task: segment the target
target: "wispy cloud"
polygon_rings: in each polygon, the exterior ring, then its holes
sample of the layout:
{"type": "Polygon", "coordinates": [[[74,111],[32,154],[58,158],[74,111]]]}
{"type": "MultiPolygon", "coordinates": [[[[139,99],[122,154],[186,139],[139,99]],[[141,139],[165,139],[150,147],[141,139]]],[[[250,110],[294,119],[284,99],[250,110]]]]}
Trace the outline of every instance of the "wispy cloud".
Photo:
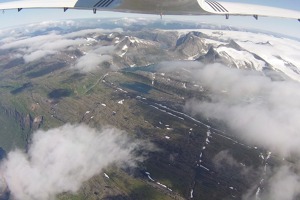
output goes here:
{"type": "Polygon", "coordinates": [[[80,37],[97,33],[103,33],[106,34],[104,33],[120,32],[118,33],[123,32],[123,29],[122,28],[106,29],[95,28],[91,29],[85,29],[65,34],[65,37],[69,38],[80,37]]]}
{"type": "MultiPolygon", "coordinates": [[[[259,146],[273,152],[281,157],[294,159],[300,157],[300,126],[299,122],[300,116],[300,84],[295,81],[274,81],[267,77],[261,72],[229,68],[220,64],[205,65],[198,62],[167,62],[159,65],[159,71],[170,72],[180,69],[185,71],[179,75],[189,74],[190,80],[205,88],[206,100],[191,99],[186,101],[185,110],[193,115],[201,115],[208,118],[224,122],[228,127],[228,133],[253,146],[259,146]]],[[[300,174],[296,171],[300,168],[300,164],[296,164],[292,166],[285,164],[272,170],[268,177],[265,189],[261,195],[261,199],[287,199],[291,200],[300,194],[300,174]]],[[[231,159],[226,153],[222,152],[214,158],[216,166],[221,162],[225,162],[230,166],[234,167],[238,166],[235,160],[231,159]]],[[[251,195],[245,195],[244,199],[254,199],[251,195]]]]}
{"type": "MultiPolygon", "coordinates": [[[[80,46],[89,44],[86,38],[88,35],[99,34],[104,34],[110,32],[122,32],[122,29],[94,29],[88,29],[75,31],[68,33],[62,33],[58,31],[48,31],[47,34],[33,36],[29,34],[27,35],[25,34],[23,35],[18,32],[11,32],[10,37],[0,40],[0,49],[4,50],[9,49],[14,50],[15,53],[23,55],[25,62],[30,62],[41,59],[41,58],[61,52],[66,51],[69,47],[76,48],[80,46]]],[[[112,52],[113,48],[111,46],[107,47],[93,47],[91,45],[89,51],[93,51],[93,53],[103,54],[107,54],[112,52]]],[[[109,60],[107,56],[99,56],[96,60],[98,60],[95,63],[99,64],[100,57],[102,57],[101,60],[109,60]]],[[[79,60],[78,63],[82,63],[82,60],[79,60]]],[[[37,26],[43,27],[43,24],[37,26]]],[[[93,69],[90,66],[89,69],[93,69]]],[[[88,56],[93,56],[92,54],[88,56]]]]}
{"type": "Polygon", "coordinates": [[[269,179],[268,184],[266,188],[266,192],[262,193],[261,199],[264,200],[264,199],[281,200],[285,199],[286,200],[292,200],[297,199],[299,198],[300,184],[300,178],[298,173],[294,169],[289,166],[281,166],[280,168],[276,169],[273,176],[269,179]]]}
{"type": "Polygon", "coordinates": [[[8,42],[5,43],[0,46],[0,49],[15,49],[16,53],[18,54],[22,54],[25,61],[26,62],[32,62],[32,61],[40,59],[48,55],[54,54],[66,49],[67,47],[71,46],[75,46],[86,43],[86,41],[84,38],[72,39],[65,38],[64,36],[55,34],[56,33],[52,33],[50,34],[33,37],[23,38],[18,38],[14,41],[8,42]]]}
{"type": "Polygon", "coordinates": [[[77,60],[76,64],[73,67],[74,69],[78,69],[83,72],[90,72],[95,70],[96,69],[100,68],[102,63],[106,61],[106,62],[110,62],[112,59],[112,57],[108,55],[100,55],[93,52],[90,52],[88,53],[77,60]]]}
{"type": "MultiPolygon", "coordinates": [[[[225,122],[233,134],[248,143],[254,145],[258,145],[284,157],[300,157],[300,136],[299,132],[300,128],[298,121],[300,117],[300,83],[292,81],[274,81],[258,72],[234,69],[223,66],[219,64],[207,65],[199,64],[198,68],[193,70],[191,74],[196,81],[209,91],[209,100],[199,100],[193,99],[186,102],[185,110],[193,114],[200,114],[212,119],[216,119],[225,122]]],[[[300,194],[300,176],[294,169],[286,165],[276,168],[270,176],[268,182],[266,189],[262,195],[262,199],[292,199],[300,194]]]]}
{"type": "Polygon", "coordinates": [[[142,157],[135,157],[136,150],[140,150],[143,145],[145,149],[145,145],[138,142],[130,140],[123,132],[114,128],[104,128],[99,131],[90,128],[84,125],[64,125],[64,126],[46,131],[39,130],[34,134],[27,154],[20,150],[15,150],[8,153],[7,159],[2,162],[0,171],[5,180],[10,191],[15,199],[20,200],[27,200],[38,199],[45,200],[54,199],[55,195],[64,192],[75,192],[80,188],[81,184],[100,172],[106,167],[111,164],[133,166],[142,157]]]}
{"type": "Polygon", "coordinates": [[[42,58],[49,55],[55,54],[56,52],[52,50],[38,50],[36,51],[35,51],[31,53],[25,54],[23,57],[24,61],[27,62],[31,62],[42,58]]]}
{"type": "Polygon", "coordinates": [[[185,109],[195,114],[200,113],[208,117],[224,121],[237,136],[253,144],[259,144],[284,156],[288,156],[295,153],[297,154],[300,150],[300,136],[298,132],[300,124],[297,122],[300,116],[300,84],[292,81],[285,81],[277,82],[256,72],[242,70],[232,69],[216,64],[214,65],[203,66],[193,72],[193,77],[197,80],[206,88],[210,91],[210,101],[202,101],[192,100],[187,102],[185,109]]]}
{"type": "Polygon", "coordinates": [[[76,63],[72,66],[73,69],[77,69],[84,73],[90,72],[95,70],[101,68],[103,63],[106,62],[107,62],[111,64],[113,60],[113,58],[111,55],[113,52],[115,48],[114,46],[101,46],[86,52],[86,54],[81,57],[77,59],[76,63]]]}

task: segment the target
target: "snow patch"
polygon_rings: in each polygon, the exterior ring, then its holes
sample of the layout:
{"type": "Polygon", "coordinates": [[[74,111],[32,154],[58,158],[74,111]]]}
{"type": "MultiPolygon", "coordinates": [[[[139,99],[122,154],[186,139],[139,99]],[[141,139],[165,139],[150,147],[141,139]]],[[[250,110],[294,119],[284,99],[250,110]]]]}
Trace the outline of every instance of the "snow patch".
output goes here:
{"type": "Polygon", "coordinates": [[[210,171],[208,168],[202,165],[199,166],[207,171],[210,171]]]}
{"type": "Polygon", "coordinates": [[[104,176],[108,179],[111,178],[105,173],[104,172],[104,176]]]}
{"type": "Polygon", "coordinates": [[[193,189],[191,189],[190,193],[190,197],[192,200],[193,196],[193,191],[194,193],[193,189]]]}
{"type": "Polygon", "coordinates": [[[119,101],[118,100],[118,104],[123,104],[125,100],[123,99],[119,101]]]}

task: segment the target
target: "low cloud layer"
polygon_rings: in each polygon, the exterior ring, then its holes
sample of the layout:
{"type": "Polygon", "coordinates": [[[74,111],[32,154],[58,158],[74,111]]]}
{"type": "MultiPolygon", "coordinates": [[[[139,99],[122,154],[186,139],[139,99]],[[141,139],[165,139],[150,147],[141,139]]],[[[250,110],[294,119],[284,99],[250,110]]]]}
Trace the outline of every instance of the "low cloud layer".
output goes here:
{"type": "Polygon", "coordinates": [[[292,168],[288,166],[280,166],[282,167],[278,168],[268,182],[267,189],[266,187],[266,192],[262,193],[261,200],[290,200],[299,199],[300,187],[300,178],[298,173],[294,172],[292,168]]]}
{"type": "Polygon", "coordinates": [[[93,71],[100,68],[104,62],[111,63],[113,59],[111,55],[108,54],[111,54],[113,52],[114,48],[114,46],[102,46],[88,52],[77,60],[75,65],[72,67],[75,69],[77,69],[85,73],[93,71]]]}
{"type": "Polygon", "coordinates": [[[36,199],[45,200],[54,199],[55,195],[64,192],[75,192],[80,188],[81,184],[100,172],[106,167],[111,164],[133,166],[140,158],[135,156],[136,150],[140,149],[141,144],[132,141],[121,131],[114,128],[106,128],[99,131],[90,128],[84,125],[64,125],[64,126],[46,131],[37,131],[33,136],[32,141],[27,154],[20,150],[15,150],[8,153],[7,159],[2,162],[0,171],[5,181],[13,196],[17,200],[29,200],[36,199]]]}
{"type": "MultiPolygon", "coordinates": [[[[228,134],[234,134],[234,136],[253,146],[259,146],[271,151],[275,154],[285,158],[298,159],[300,156],[300,125],[299,121],[300,117],[300,86],[299,82],[292,81],[274,81],[260,72],[235,69],[224,66],[220,64],[204,65],[197,62],[184,63],[180,62],[176,63],[162,63],[160,71],[171,71],[177,69],[180,64],[191,77],[190,81],[195,81],[207,91],[208,96],[207,100],[203,100],[191,99],[186,102],[185,110],[193,115],[199,114],[208,118],[224,122],[228,126],[229,130],[228,134]]],[[[298,198],[300,194],[300,173],[299,175],[300,163],[291,165],[286,163],[274,169],[268,174],[264,189],[256,196],[257,183],[253,183],[254,192],[253,191],[243,197],[246,200],[258,199],[265,200],[271,199],[274,200],[292,200],[298,198]]],[[[230,162],[234,167],[234,162],[227,158],[227,162],[230,162]]]]}
{"type": "Polygon", "coordinates": [[[115,47],[102,45],[93,37],[97,35],[105,34],[117,31],[122,32],[122,29],[86,29],[65,33],[61,33],[58,31],[47,32],[47,34],[34,36],[30,35],[24,35],[12,34],[11,37],[3,39],[0,38],[0,50],[9,50],[14,53],[10,53],[10,58],[21,57],[24,59],[25,63],[33,62],[47,57],[51,55],[58,55],[65,51],[72,50],[70,51],[77,49],[84,54],[82,57],[72,56],[72,60],[76,57],[76,60],[69,66],[73,69],[77,69],[84,73],[90,72],[98,69],[103,67],[103,63],[106,63],[105,67],[115,67],[111,65],[113,60],[112,54],[114,53],[115,47]]]}
{"type": "Polygon", "coordinates": [[[191,100],[186,103],[185,109],[193,114],[201,114],[207,117],[223,121],[227,124],[234,134],[240,138],[254,145],[260,145],[283,156],[288,156],[300,153],[300,135],[298,131],[300,128],[298,121],[300,118],[300,83],[292,81],[273,81],[269,78],[257,72],[227,68],[218,64],[213,65],[201,66],[192,72],[193,76],[204,88],[208,89],[209,93],[210,101],[205,101],[191,100]]]}
{"type": "Polygon", "coordinates": [[[24,57],[25,62],[31,62],[42,58],[48,55],[51,55],[57,53],[62,50],[70,46],[84,44],[86,43],[86,39],[82,38],[76,39],[62,35],[59,35],[55,33],[51,33],[46,35],[41,35],[33,37],[20,38],[18,37],[13,40],[14,41],[6,42],[0,46],[0,49],[4,50],[9,49],[17,49],[17,52],[23,55],[24,57]]]}

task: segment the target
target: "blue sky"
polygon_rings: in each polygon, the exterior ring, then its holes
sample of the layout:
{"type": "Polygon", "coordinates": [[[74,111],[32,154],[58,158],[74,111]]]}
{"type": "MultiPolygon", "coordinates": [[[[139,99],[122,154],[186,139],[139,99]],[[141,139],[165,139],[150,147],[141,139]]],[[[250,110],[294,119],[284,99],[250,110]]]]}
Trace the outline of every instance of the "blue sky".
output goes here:
{"type": "MultiPolygon", "coordinates": [[[[0,28],[2,28],[24,24],[33,23],[42,21],[53,20],[69,19],[80,18],[93,18],[116,17],[137,17],[137,14],[120,13],[104,12],[97,12],[96,16],[91,11],[73,10],[69,10],[64,13],[63,10],[55,9],[25,9],[18,13],[16,10],[6,10],[4,14],[0,14],[0,28]]],[[[194,20],[198,22],[203,22],[215,24],[220,24],[241,27],[248,28],[252,28],[266,30],[274,32],[282,33],[291,36],[300,38],[300,23],[296,20],[285,19],[277,18],[264,18],[262,17],[256,20],[252,17],[246,17],[230,16],[230,20],[226,20],[224,16],[188,16],[184,17],[172,16],[164,16],[163,20],[164,19],[179,19],[194,20]]],[[[289,9],[293,9],[297,8],[300,10],[300,0],[221,0],[226,1],[248,3],[258,4],[265,5],[271,5],[275,6],[289,9]]],[[[160,16],[138,15],[138,17],[144,17],[158,18],[160,16]]]]}

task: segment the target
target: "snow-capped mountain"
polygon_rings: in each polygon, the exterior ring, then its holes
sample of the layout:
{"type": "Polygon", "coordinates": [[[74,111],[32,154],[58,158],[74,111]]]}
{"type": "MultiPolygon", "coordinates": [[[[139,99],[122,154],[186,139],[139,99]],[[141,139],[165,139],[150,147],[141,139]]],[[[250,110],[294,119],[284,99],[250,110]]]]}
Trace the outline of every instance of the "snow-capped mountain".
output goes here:
{"type": "Polygon", "coordinates": [[[214,40],[219,41],[227,42],[227,45],[220,45],[215,49],[222,58],[228,58],[225,60],[231,60],[237,68],[250,67],[256,70],[261,71],[268,69],[270,69],[280,73],[296,81],[300,81],[300,61],[299,57],[300,43],[297,41],[286,38],[282,38],[276,37],[271,35],[239,31],[225,31],[201,30],[214,40]],[[234,43],[236,45],[231,45],[234,43]]]}
{"type": "Polygon", "coordinates": [[[203,33],[193,31],[183,35],[180,35],[176,43],[175,50],[178,54],[180,56],[189,60],[193,60],[201,55],[205,54],[207,52],[208,48],[208,44],[206,43],[204,38],[205,38],[203,33]]]}
{"type": "Polygon", "coordinates": [[[263,68],[269,66],[267,62],[257,55],[246,50],[239,46],[235,41],[231,40],[229,43],[224,45],[222,44],[217,47],[215,47],[211,46],[207,53],[204,55],[196,59],[207,64],[210,63],[219,62],[224,64],[230,67],[240,68],[247,69],[254,69],[252,70],[262,71],[263,68]]]}

